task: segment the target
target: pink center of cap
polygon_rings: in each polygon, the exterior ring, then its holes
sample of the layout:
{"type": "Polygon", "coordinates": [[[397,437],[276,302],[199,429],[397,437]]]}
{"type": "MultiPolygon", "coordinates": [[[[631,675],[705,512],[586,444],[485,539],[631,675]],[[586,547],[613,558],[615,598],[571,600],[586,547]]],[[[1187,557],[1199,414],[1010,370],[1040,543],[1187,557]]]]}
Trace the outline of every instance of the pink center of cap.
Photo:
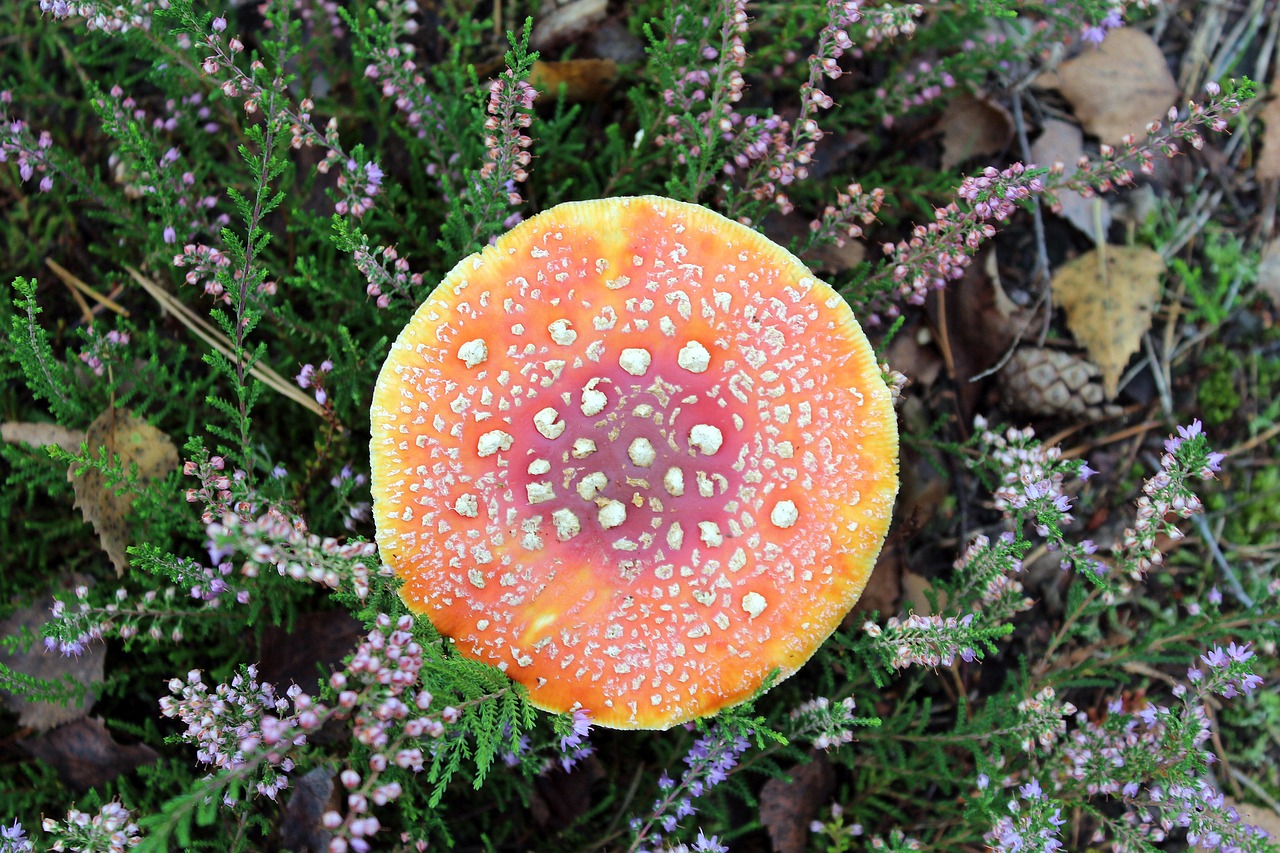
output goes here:
{"type": "Polygon", "coordinates": [[[516,415],[528,424],[510,452],[509,506],[500,506],[496,517],[537,521],[510,533],[536,549],[547,536],[587,555],[611,550],[622,577],[633,578],[638,566],[652,563],[657,552],[673,563],[688,565],[694,548],[719,546],[731,532],[740,536],[737,503],[729,485],[742,479],[733,467],[739,453],[747,450],[732,439],[742,431],[744,407],[721,397],[719,406],[712,403],[717,376],[707,371],[707,350],[698,343],[684,350],[703,354],[681,367],[675,349],[626,348],[611,365],[610,359],[565,371],[552,388],[553,398],[534,412],[516,415]]]}

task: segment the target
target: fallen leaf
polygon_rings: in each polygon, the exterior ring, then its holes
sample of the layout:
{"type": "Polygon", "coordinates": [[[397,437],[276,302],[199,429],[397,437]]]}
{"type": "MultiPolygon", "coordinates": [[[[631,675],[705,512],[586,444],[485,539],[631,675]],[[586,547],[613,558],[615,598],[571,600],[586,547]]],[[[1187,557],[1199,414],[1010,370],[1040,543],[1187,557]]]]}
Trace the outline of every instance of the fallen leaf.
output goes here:
{"type": "Polygon", "coordinates": [[[945,365],[933,339],[933,333],[921,323],[918,314],[912,313],[884,351],[884,358],[892,367],[910,378],[909,388],[913,394],[927,393],[937,380],[945,365]]]}
{"type": "Polygon", "coordinates": [[[901,544],[887,541],[878,557],[872,572],[858,600],[846,620],[849,625],[860,625],[868,613],[874,612],[883,617],[895,613],[901,590],[901,575],[906,564],[905,550],[901,544]]]}
{"type": "MultiPolygon", "coordinates": [[[[1073,168],[1083,154],[1083,132],[1076,124],[1049,118],[1044,122],[1041,134],[1031,146],[1031,159],[1040,166],[1050,167],[1060,162],[1069,169],[1073,168]]],[[[1056,192],[1058,204],[1053,212],[1065,219],[1077,229],[1097,242],[1103,241],[1111,222],[1111,209],[1099,196],[1086,197],[1073,190],[1060,190],[1056,192]]]]}
{"type": "MultiPolygon", "coordinates": [[[[933,590],[931,580],[922,575],[909,571],[905,571],[902,578],[903,598],[904,602],[910,602],[911,607],[909,612],[923,616],[931,616],[934,612],[931,606],[928,593],[933,590]]],[[[941,608],[945,609],[948,600],[943,596],[939,601],[941,608]]]]}
{"type": "Polygon", "coordinates": [[[139,766],[155,762],[159,755],[144,743],[128,745],[117,742],[107,730],[100,718],[84,718],[59,727],[40,736],[18,741],[22,748],[34,757],[54,768],[60,780],[70,787],[81,791],[101,786],[139,766]]]}
{"type": "Polygon", "coordinates": [[[1054,275],[1052,289],[1056,303],[1066,311],[1068,325],[1079,344],[1087,350],[1090,358],[1102,371],[1104,393],[1108,401],[1116,396],[1120,377],[1129,359],[1139,348],[1143,334],[1148,330],[1162,290],[1161,277],[1166,267],[1159,253],[1146,247],[1106,246],[1101,249],[1094,249],[1063,265],[1054,275]]]}
{"type": "Polygon", "coordinates": [[[1133,233],[1154,223],[1164,203],[1160,198],[1151,184],[1143,184],[1137,187],[1129,189],[1120,196],[1112,196],[1108,207],[1115,221],[1120,223],[1129,229],[1128,233],[1133,233]]]}
{"type": "Polygon", "coordinates": [[[609,59],[619,64],[629,64],[643,62],[646,57],[645,43],[617,19],[607,19],[593,29],[589,36],[588,49],[591,54],[602,59],[609,59]]]}
{"type": "Polygon", "coordinates": [[[530,38],[530,45],[537,50],[543,50],[552,45],[574,39],[605,18],[607,11],[607,0],[572,0],[546,14],[539,15],[530,38]]]}
{"type": "Polygon", "coordinates": [[[802,259],[811,270],[820,275],[831,277],[858,267],[866,261],[867,249],[865,242],[850,239],[842,247],[829,243],[820,245],[805,253],[802,259]]]}
{"type": "Polygon", "coordinates": [[[1265,127],[1262,137],[1261,148],[1255,165],[1257,179],[1262,180],[1271,180],[1280,179],[1280,96],[1275,96],[1264,105],[1259,115],[1265,127]]]}
{"type": "Polygon", "coordinates": [[[1276,308],[1280,309],[1280,237],[1269,240],[1263,247],[1257,273],[1257,282],[1260,290],[1268,296],[1276,308]]]}
{"type": "Polygon", "coordinates": [[[991,246],[981,251],[976,261],[965,270],[962,279],[944,290],[933,291],[925,302],[926,315],[933,328],[933,338],[947,364],[957,398],[962,419],[968,423],[980,405],[984,387],[971,379],[997,364],[1022,330],[1028,327],[1027,313],[1010,300],[994,274],[995,266],[991,256],[997,251],[991,246]]]}
{"type": "Polygon", "coordinates": [[[542,94],[557,98],[562,90],[568,102],[594,102],[603,100],[615,82],[617,74],[617,66],[612,60],[583,58],[563,61],[535,61],[529,75],[529,83],[542,94]]]}
{"type": "MultiPolygon", "coordinates": [[[[1242,802],[1226,796],[1224,805],[1236,809],[1243,823],[1259,827],[1268,833],[1273,842],[1280,838],[1280,815],[1274,810],[1265,806],[1251,803],[1242,802]]],[[[1216,848],[1197,847],[1197,850],[1207,850],[1216,848]]]]}
{"type": "MultiPolygon", "coordinates": [[[[110,408],[92,422],[85,433],[85,442],[91,454],[96,454],[99,448],[105,448],[108,454],[118,455],[121,466],[127,470],[131,464],[136,464],[140,482],[160,478],[177,468],[179,461],[177,449],[167,435],[126,411],[110,408]]],[[[117,573],[121,577],[128,566],[126,550],[129,540],[126,518],[132,504],[132,495],[118,493],[108,486],[102,473],[91,467],[78,474],[73,464],[67,473],[76,496],[75,506],[80,509],[86,522],[92,524],[117,573]]]]}
{"type": "Polygon", "coordinates": [[[1149,122],[1163,119],[1178,95],[1178,88],[1159,47],[1150,35],[1138,29],[1126,27],[1111,31],[1101,45],[1063,63],[1057,71],[1057,86],[1071,104],[1082,127],[1105,143],[1119,145],[1123,136],[1130,133],[1142,139],[1149,122]]]}
{"type": "Polygon", "coordinates": [[[1007,108],[993,99],[971,95],[966,95],[952,101],[938,120],[938,125],[943,134],[941,164],[944,169],[951,169],[974,158],[989,158],[1004,151],[1012,141],[1015,130],[1013,119],[1007,108]]]}
{"type": "Polygon", "coordinates": [[[291,780],[290,787],[291,793],[284,808],[280,831],[280,845],[293,853],[324,853],[328,852],[332,834],[322,825],[323,814],[337,804],[332,804],[336,771],[332,767],[315,767],[304,775],[291,780]]]}
{"type": "Polygon", "coordinates": [[[337,610],[300,614],[292,621],[290,630],[277,626],[267,626],[261,634],[258,669],[261,680],[276,685],[278,693],[283,693],[289,684],[296,684],[309,693],[314,693],[320,680],[327,677],[354,648],[363,634],[361,623],[345,612],[337,610]]]}
{"type": "Polygon", "coordinates": [[[816,816],[820,805],[829,799],[835,784],[835,773],[824,752],[816,752],[809,763],[795,765],[786,771],[788,778],[771,778],[763,786],[760,796],[760,821],[768,831],[775,853],[803,853],[808,847],[809,825],[816,816]]]}
{"type": "MultiPolygon", "coordinates": [[[[0,646],[0,661],[16,672],[48,681],[61,682],[68,675],[86,687],[102,682],[104,677],[104,649],[100,643],[90,644],[80,656],[65,656],[55,651],[47,651],[41,641],[37,640],[24,651],[9,652],[0,646]]],[[[88,689],[79,703],[35,702],[5,690],[0,690],[5,707],[19,715],[18,724],[42,732],[86,716],[95,702],[95,695],[88,689]]],[[[42,602],[18,609],[0,624],[0,636],[11,637],[19,636],[26,628],[38,637],[41,628],[49,619],[54,600],[50,597],[42,602]]]]}
{"type": "Polygon", "coordinates": [[[7,422],[0,424],[0,439],[9,443],[23,443],[34,447],[57,446],[68,452],[74,453],[78,451],[85,434],[80,431],[70,430],[53,423],[7,422]]]}

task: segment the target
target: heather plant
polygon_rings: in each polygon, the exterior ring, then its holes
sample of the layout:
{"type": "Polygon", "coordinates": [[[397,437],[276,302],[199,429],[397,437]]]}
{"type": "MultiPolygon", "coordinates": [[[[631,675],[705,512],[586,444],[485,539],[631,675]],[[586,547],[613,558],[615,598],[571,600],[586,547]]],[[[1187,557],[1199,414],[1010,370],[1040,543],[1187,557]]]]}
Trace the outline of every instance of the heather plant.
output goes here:
{"type": "MultiPolygon", "coordinates": [[[[534,4],[282,1],[224,8],[185,0],[124,3],[9,0],[1,18],[13,56],[0,69],[0,192],[9,298],[0,305],[2,615],[5,769],[0,775],[0,851],[227,849],[420,850],[435,847],[711,851],[765,843],[761,801],[813,765],[835,780],[796,806],[813,850],[884,850],[1277,849],[1242,810],[1277,807],[1275,666],[1280,598],[1264,505],[1236,491],[1239,476],[1272,489],[1271,469],[1251,471],[1274,429],[1227,456],[1230,438],[1205,433],[1193,390],[1133,429],[1130,454],[1075,454],[988,407],[973,420],[949,408],[907,446],[949,472],[962,508],[892,544],[880,573],[911,561],[925,581],[901,606],[853,613],[799,674],[732,710],[665,732],[603,732],[586,713],[544,714],[502,672],[468,659],[404,604],[372,538],[367,445],[371,386],[392,339],[447,269],[526,217],[564,200],[653,193],[704,204],[769,233],[805,259],[861,240],[869,255],[828,275],[883,345],[930,300],[964,286],[982,252],[1069,193],[1117,192],[1246,125],[1250,81],[1208,81],[1198,97],[1138,133],[1069,163],[1034,164],[1023,154],[958,173],[915,162],[896,133],[978,88],[1021,103],[1022,83],[1066,46],[1092,45],[1148,14],[1147,3],[990,1],[954,4],[758,3],[728,0],[620,5],[616,35],[634,47],[610,93],[585,102],[544,83],[534,4]],[[93,707],[105,770],[71,775],[34,704],[93,707]],[[178,463],[154,468],[114,425],[127,413],[151,426],[141,443],[169,450],[178,463]],[[74,667],[96,653],[106,668],[87,677],[74,667]],[[67,667],[31,672],[32,657],[67,667]],[[867,140],[847,157],[837,141],[867,140]]],[[[1202,338],[1245,308],[1252,272],[1238,238],[1210,237],[1207,272],[1180,260],[1202,338]]],[[[884,369],[905,408],[924,401],[891,361],[884,369]]]]}

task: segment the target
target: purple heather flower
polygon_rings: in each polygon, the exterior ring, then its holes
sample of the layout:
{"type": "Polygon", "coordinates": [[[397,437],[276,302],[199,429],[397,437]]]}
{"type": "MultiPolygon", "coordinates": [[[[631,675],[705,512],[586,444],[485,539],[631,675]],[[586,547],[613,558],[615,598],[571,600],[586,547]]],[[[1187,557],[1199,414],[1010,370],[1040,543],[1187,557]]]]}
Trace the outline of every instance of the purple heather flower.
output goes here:
{"type": "Polygon", "coordinates": [[[1241,687],[1246,694],[1250,694],[1258,687],[1264,683],[1263,679],[1259,676],[1253,673],[1249,673],[1241,677],[1241,687]]]}
{"type": "Polygon", "coordinates": [[[1198,419],[1193,419],[1192,423],[1188,426],[1178,426],[1177,431],[1180,437],[1184,440],[1190,440],[1203,434],[1202,422],[1198,419]]]}
{"type": "Polygon", "coordinates": [[[1206,664],[1213,668],[1218,669],[1228,666],[1230,661],[1226,653],[1218,646],[1214,646],[1210,651],[1201,656],[1201,660],[1206,664]]]}
{"type": "Polygon", "coordinates": [[[23,840],[25,833],[20,823],[15,819],[13,827],[5,827],[0,824],[0,839],[9,840],[23,840]]]}
{"type": "Polygon", "coordinates": [[[1254,657],[1254,653],[1248,650],[1249,643],[1238,645],[1232,641],[1227,648],[1227,653],[1231,660],[1242,663],[1254,657]]]}

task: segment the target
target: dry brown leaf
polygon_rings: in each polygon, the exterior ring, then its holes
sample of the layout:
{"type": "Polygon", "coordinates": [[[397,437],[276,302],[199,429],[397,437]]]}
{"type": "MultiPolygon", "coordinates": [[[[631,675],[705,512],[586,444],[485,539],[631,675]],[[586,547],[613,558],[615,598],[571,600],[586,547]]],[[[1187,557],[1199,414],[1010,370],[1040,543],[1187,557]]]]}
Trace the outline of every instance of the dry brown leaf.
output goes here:
{"type": "Polygon", "coordinates": [[[867,248],[865,243],[859,240],[847,240],[843,246],[837,246],[833,244],[823,244],[805,253],[802,259],[811,270],[823,276],[831,277],[855,268],[865,262],[867,255],[867,248]]]}
{"type": "MultiPolygon", "coordinates": [[[[909,571],[905,571],[902,576],[903,602],[910,602],[911,607],[909,612],[923,616],[931,616],[934,612],[930,602],[928,593],[933,590],[931,580],[919,574],[909,571]]],[[[945,609],[947,600],[944,595],[939,601],[940,607],[945,609]]]]}
{"type": "MultiPolygon", "coordinates": [[[[53,651],[47,651],[41,642],[37,641],[24,651],[11,653],[0,647],[0,661],[16,672],[49,681],[61,682],[68,674],[85,687],[102,682],[104,675],[104,656],[102,644],[92,643],[79,656],[65,656],[53,651]]],[[[18,725],[42,732],[85,716],[91,709],[95,700],[92,692],[87,692],[80,703],[32,702],[15,694],[0,690],[4,706],[19,716],[18,725]]],[[[19,609],[0,624],[0,636],[10,637],[19,635],[25,627],[38,636],[41,627],[48,621],[53,599],[49,598],[43,602],[19,609]]]]}
{"type": "Polygon", "coordinates": [[[291,792],[284,809],[280,830],[281,847],[294,853],[327,853],[333,834],[323,826],[323,815],[336,806],[334,794],[334,778],[336,771],[329,767],[316,767],[305,774],[292,780],[289,787],[291,792]]]}
{"type": "MultiPolygon", "coordinates": [[[[167,435],[124,410],[107,409],[86,429],[85,440],[91,454],[96,454],[99,448],[105,448],[108,454],[118,455],[121,466],[127,470],[131,463],[137,465],[139,479],[143,481],[162,477],[178,467],[179,459],[177,449],[167,435]]],[[[92,525],[120,577],[129,565],[125,548],[129,543],[126,517],[132,504],[132,495],[118,493],[108,487],[102,473],[92,468],[76,474],[77,466],[73,464],[67,474],[76,495],[75,506],[80,509],[85,520],[92,525]]]]}
{"type": "Polygon", "coordinates": [[[1265,127],[1262,137],[1261,149],[1256,162],[1256,175],[1259,180],[1271,180],[1280,179],[1280,94],[1266,103],[1260,112],[1260,117],[1265,127]]]}
{"type": "Polygon", "coordinates": [[[362,623],[343,611],[323,611],[299,614],[291,621],[290,628],[266,626],[262,631],[259,643],[258,667],[261,680],[280,686],[296,684],[310,693],[315,693],[318,680],[339,667],[341,661],[356,645],[364,634],[362,623]]]}
{"type": "Polygon", "coordinates": [[[1263,248],[1258,268],[1257,281],[1260,290],[1268,296],[1276,308],[1280,309],[1280,236],[1270,240],[1263,248]]]}
{"type": "Polygon", "coordinates": [[[1063,265],[1053,277],[1052,288],[1056,303],[1065,310],[1069,327],[1078,343],[1086,349],[1090,358],[1102,371],[1104,392],[1107,399],[1115,399],[1120,377],[1129,359],[1140,347],[1142,336],[1148,329],[1161,293],[1161,277],[1166,267],[1159,253],[1147,247],[1105,246],[1102,252],[1095,249],[1063,265]]]}
{"type": "Polygon", "coordinates": [[[973,158],[993,156],[1004,151],[1012,141],[1015,129],[1012,116],[1003,105],[989,98],[966,95],[951,102],[937,122],[943,134],[941,164],[944,169],[951,169],[973,158]]]}
{"type": "Polygon", "coordinates": [[[901,575],[905,565],[905,555],[900,547],[889,547],[894,544],[890,542],[881,550],[871,575],[848,619],[854,619],[854,624],[861,624],[863,614],[874,612],[886,616],[895,612],[901,591],[901,575]]]}
{"type": "Polygon", "coordinates": [[[18,741],[24,750],[55,769],[61,782],[76,790],[96,788],[141,765],[154,763],[159,755],[144,743],[122,744],[115,740],[99,718],[84,718],[65,725],[34,738],[18,741]]]}
{"type": "MultiPolygon", "coordinates": [[[[1070,170],[1083,154],[1083,131],[1074,124],[1054,119],[1049,119],[1044,122],[1041,134],[1031,146],[1031,158],[1038,165],[1048,167],[1060,162],[1070,170]]],[[[1065,219],[1077,229],[1097,242],[1104,239],[1111,222],[1111,208],[1097,196],[1087,198],[1074,190],[1058,190],[1057,197],[1059,205],[1054,212],[1065,219]]]]}
{"type": "Polygon", "coordinates": [[[557,98],[563,86],[565,100],[571,102],[592,102],[602,100],[613,86],[617,75],[617,66],[612,60],[583,58],[560,61],[535,61],[530,73],[529,83],[541,93],[557,98]]]}
{"type": "Polygon", "coordinates": [[[816,816],[818,809],[831,795],[835,782],[835,773],[824,752],[816,752],[812,761],[789,768],[786,773],[790,778],[770,778],[761,789],[759,810],[761,822],[768,830],[773,850],[777,853],[802,853],[808,848],[809,824],[816,816]]]}
{"type": "Polygon", "coordinates": [[[1098,49],[1088,51],[1058,67],[1057,87],[1073,106],[1077,117],[1086,130],[1108,144],[1119,145],[1124,134],[1133,134],[1141,138],[1150,122],[1163,118],[1178,96],[1178,88],[1159,47],[1147,33],[1131,27],[1112,30],[1098,49]]]}
{"type": "Polygon", "coordinates": [[[983,385],[971,380],[999,363],[1007,349],[1029,325],[1028,312],[1013,303],[991,272],[995,269],[989,258],[997,250],[987,246],[965,271],[961,280],[944,290],[936,291],[927,299],[925,306],[926,315],[933,328],[933,338],[947,363],[948,371],[953,382],[962,419],[968,423],[981,404],[983,385]]]}
{"type": "Polygon", "coordinates": [[[539,15],[531,35],[530,44],[537,50],[544,50],[551,45],[575,39],[607,16],[607,0],[572,0],[545,14],[539,15]]]}
{"type": "Polygon", "coordinates": [[[85,433],[80,431],[70,430],[53,423],[8,422],[0,424],[0,439],[9,443],[22,443],[36,447],[57,446],[70,453],[78,452],[85,433]]]}
{"type": "Polygon", "coordinates": [[[885,351],[884,358],[892,367],[910,378],[910,387],[914,395],[926,392],[934,385],[945,366],[944,362],[934,341],[932,332],[919,322],[918,315],[912,314],[899,332],[895,335],[885,351]]]}

